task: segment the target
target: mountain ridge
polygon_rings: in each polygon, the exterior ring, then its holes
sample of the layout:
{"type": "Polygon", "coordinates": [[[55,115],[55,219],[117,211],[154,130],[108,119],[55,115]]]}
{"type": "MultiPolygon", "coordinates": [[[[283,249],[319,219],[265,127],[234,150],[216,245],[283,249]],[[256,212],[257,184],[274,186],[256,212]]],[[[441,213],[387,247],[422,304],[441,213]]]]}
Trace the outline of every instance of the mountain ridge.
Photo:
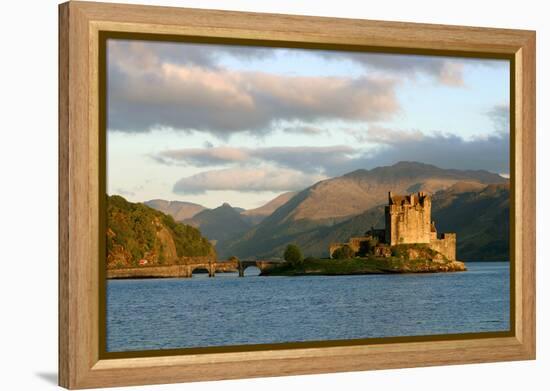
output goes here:
{"type": "Polygon", "coordinates": [[[247,231],[252,225],[243,219],[239,211],[226,202],[214,209],[206,209],[200,212],[190,219],[183,220],[183,222],[198,229],[204,235],[213,243],[215,243],[217,250],[226,241],[231,238],[247,231]]]}
{"type": "MultiPolygon", "coordinates": [[[[465,182],[459,186],[479,187],[495,183],[504,185],[509,181],[499,175],[482,170],[466,170],[442,169],[432,165],[413,162],[399,162],[392,166],[378,167],[371,170],[357,170],[344,175],[319,182],[301,191],[267,217],[258,225],[253,227],[240,238],[235,238],[227,242],[224,247],[219,249],[223,253],[242,257],[263,256],[276,256],[274,249],[280,250],[281,245],[295,241],[299,237],[315,236],[323,232],[329,232],[332,227],[349,220],[387,202],[388,190],[401,195],[415,191],[425,191],[432,194],[450,188],[460,182],[465,182]]],[[[372,214],[365,223],[377,221],[372,214]]],[[[307,251],[307,243],[303,251],[307,251]]]]}
{"type": "Polygon", "coordinates": [[[191,218],[198,213],[207,208],[199,204],[194,203],[185,201],[170,201],[162,199],[153,199],[148,201],[142,202],[146,205],[152,208],[160,211],[166,214],[170,215],[177,221],[182,221],[191,218]]]}
{"type": "Polygon", "coordinates": [[[257,224],[270,215],[277,209],[288,201],[298,193],[296,192],[287,192],[279,195],[261,206],[257,208],[246,210],[240,213],[243,217],[253,225],[257,224]]]}

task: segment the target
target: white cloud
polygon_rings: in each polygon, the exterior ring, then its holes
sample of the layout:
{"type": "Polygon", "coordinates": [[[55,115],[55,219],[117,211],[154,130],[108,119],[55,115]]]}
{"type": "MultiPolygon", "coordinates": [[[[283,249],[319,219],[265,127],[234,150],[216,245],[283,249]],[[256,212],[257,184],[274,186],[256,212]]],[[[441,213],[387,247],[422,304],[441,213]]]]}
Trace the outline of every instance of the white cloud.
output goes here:
{"type": "Polygon", "coordinates": [[[437,132],[427,134],[418,130],[408,130],[379,127],[375,126],[361,132],[351,129],[346,132],[358,141],[354,144],[317,147],[300,146],[292,147],[268,147],[258,148],[236,147],[188,148],[162,151],[152,157],[162,164],[201,167],[238,167],[250,168],[265,165],[302,172],[306,174],[318,174],[330,176],[342,175],[357,169],[389,165],[402,161],[413,161],[431,164],[444,168],[467,169],[482,169],[497,173],[509,173],[509,151],[510,141],[508,132],[495,132],[486,136],[468,139],[452,134],[437,132]]]}
{"type": "Polygon", "coordinates": [[[114,45],[113,53],[109,52],[108,83],[108,129],[130,132],[142,132],[157,128],[170,128],[188,131],[192,130],[207,131],[221,137],[227,137],[230,133],[252,130],[268,132],[281,122],[301,122],[305,132],[310,134],[320,120],[343,119],[353,121],[377,121],[390,119],[400,108],[395,93],[396,79],[387,77],[330,77],[281,75],[257,71],[237,71],[213,67],[204,59],[182,62],[171,61],[171,57],[138,44],[114,45]]]}
{"type": "Polygon", "coordinates": [[[416,131],[405,132],[401,130],[394,131],[390,129],[386,130],[387,137],[381,138],[375,132],[374,139],[380,146],[367,156],[357,159],[354,163],[368,167],[373,167],[393,164],[399,161],[412,161],[432,164],[442,168],[465,169],[477,170],[481,169],[490,171],[494,173],[509,173],[509,149],[510,143],[509,134],[504,132],[496,132],[490,135],[471,139],[465,139],[459,136],[439,132],[430,134],[423,134],[416,131]]]}
{"type": "Polygon", "coordinates": [[[348,60],[360,65],[366,69],[369,73],[376,72],[387,75],[392,75],[404,78],[411,78],[423,75],[430,77],[437,83],[450,87],[460,87],[464,86],[464,73],[466,66],[481,66],[494,68],[507,66],[508,61],[483,59],[418,55],[393,54],[385,53],[364,53],[342,52],[340,56],[334,56],[327,52],[321,52],[321,54],[326,60],[339,61],[348,60]]]}
{"type": "Polygon", "coordinates": [[[266,162],[281,167],[311,173],[323,173],[327,171],[327,167],[333,166],[337,167],[350,161],[359,151],[350,146],[342,145],[318,147],[299,146],[295,147],[275,147],[257,148],[235,147],[189,148],[163,151],[152,157],[162,164],[179,164],[199,167],[235,164],[253,166],[266,162]]]}
{"type": "Polygon", "coordinates": [[[363,143],[367,143],[390,144],[396,141],[404,142],[405,141],[417,141],[425,137],[425,134],[418,130],[399,130],[378,126],[372,126],[365,130],[348,129],[344,131],[352,136],[358,141],[363,143]]]}
{"type": "Polygon", "coordinates": [[[316,174],[307,174],[295,170],[266,167],[267,168],[234,168],[206,171],[187,177],[181,178],[174,186],[173,191],[177,194],[199,194],[209,191],[234,190],[245,192],[274,191],[281,191],[300,190],[326,178],[325,176],[316,174]]]}

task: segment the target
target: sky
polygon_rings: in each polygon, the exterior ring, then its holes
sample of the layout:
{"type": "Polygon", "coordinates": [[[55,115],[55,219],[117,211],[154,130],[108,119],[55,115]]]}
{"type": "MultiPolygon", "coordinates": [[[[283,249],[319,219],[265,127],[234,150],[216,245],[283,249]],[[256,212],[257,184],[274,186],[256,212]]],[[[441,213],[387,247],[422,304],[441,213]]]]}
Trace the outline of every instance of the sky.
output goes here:
{"type": "Polygon", "coordinates": [[[119,194],[133,202],[160,199],[194,202],[212,208],[225,202],[247,209],[259,207],[283,192],[301,190],[319,181],[359,169],[368,169],[404,161],[416,161],[454,169],[483,169],[506,176],[509,172],[509,61],[502,60],[259,47],[108,39],[107,45],[107,185],[109,194],[119,194]]]}

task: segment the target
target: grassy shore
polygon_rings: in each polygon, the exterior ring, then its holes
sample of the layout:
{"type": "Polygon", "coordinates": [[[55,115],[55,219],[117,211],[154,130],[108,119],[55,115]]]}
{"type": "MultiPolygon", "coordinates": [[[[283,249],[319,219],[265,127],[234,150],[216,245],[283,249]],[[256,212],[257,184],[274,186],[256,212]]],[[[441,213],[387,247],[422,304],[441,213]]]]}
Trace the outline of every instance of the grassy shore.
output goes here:
{"type": "Polygon", "coordinates": [[[374,274],[407,273],[429,273],[444,272],[467,271],[464,263],[459,261],[437,260],[421,259],[409,260],[395,257],[385,258],[367,257],[369,258],[356,258],[340,260],[330,259],[306,258],[302,263],[294,265],[287,263],[262,271],[262,275],[269,276],[290,276],[313,275],[351,275],[374,274]]]}

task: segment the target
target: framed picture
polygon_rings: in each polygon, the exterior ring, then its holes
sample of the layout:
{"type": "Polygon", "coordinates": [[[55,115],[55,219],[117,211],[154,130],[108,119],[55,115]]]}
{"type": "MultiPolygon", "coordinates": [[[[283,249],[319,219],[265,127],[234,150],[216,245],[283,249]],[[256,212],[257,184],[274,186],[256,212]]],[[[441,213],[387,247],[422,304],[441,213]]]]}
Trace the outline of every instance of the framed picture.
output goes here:
{"type": "Polygon", "coordinates": [[[532,359],[535,355],[535,32],[529,31],[79,2],[60,4],[59,125],[60,144],[59,287],[59,382],[66,388],[84,388],[532,359]]]}

